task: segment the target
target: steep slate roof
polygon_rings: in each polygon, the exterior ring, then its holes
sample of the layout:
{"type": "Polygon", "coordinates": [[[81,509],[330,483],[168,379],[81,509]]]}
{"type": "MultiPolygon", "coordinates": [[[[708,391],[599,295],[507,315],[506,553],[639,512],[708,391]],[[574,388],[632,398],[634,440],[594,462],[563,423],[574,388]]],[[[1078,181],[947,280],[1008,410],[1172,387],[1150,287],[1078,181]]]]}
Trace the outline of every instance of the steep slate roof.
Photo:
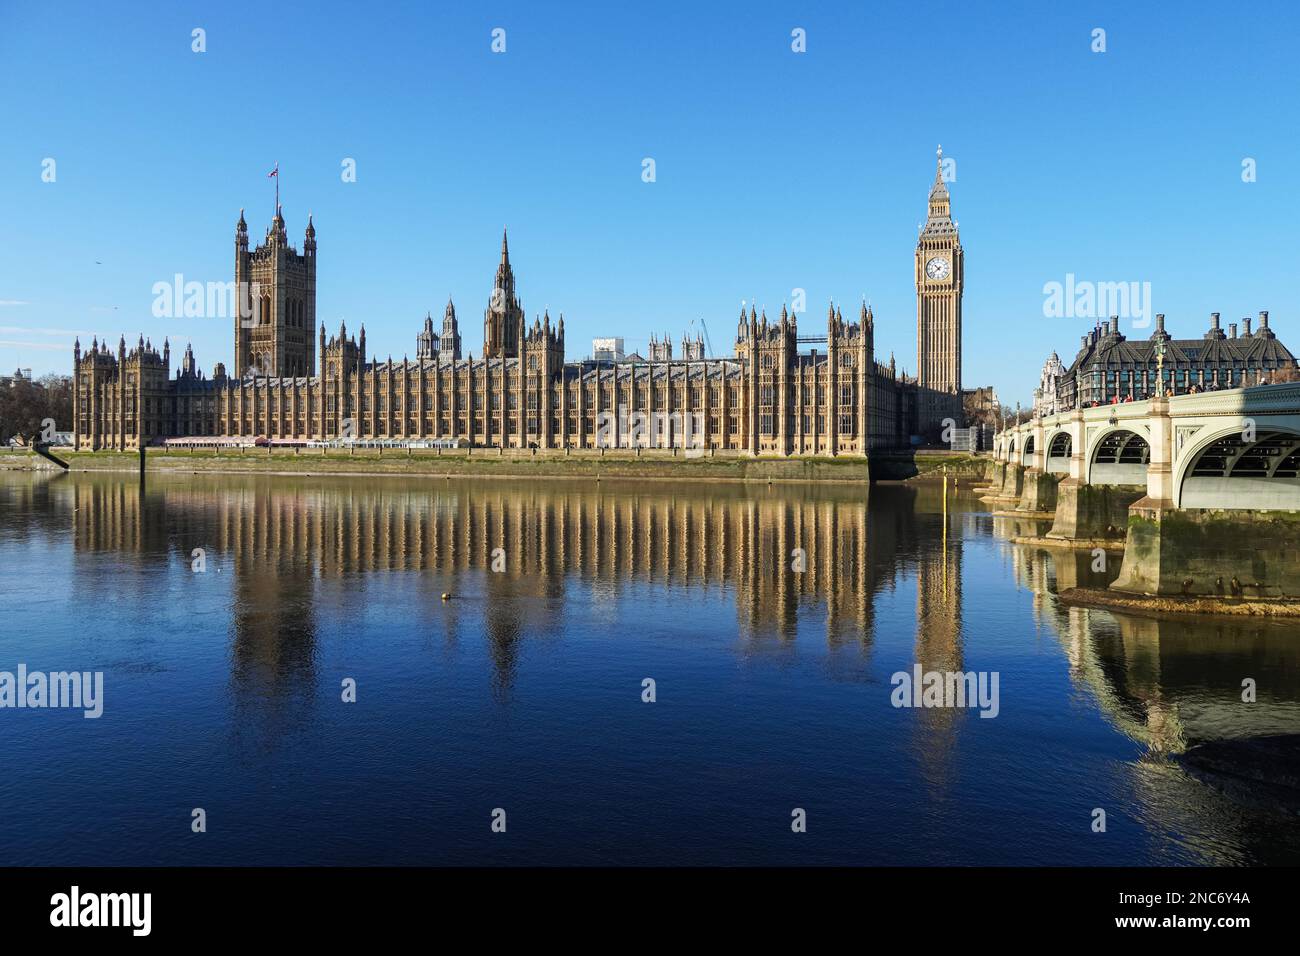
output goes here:
{"type": "Polygon", "coordinates": [[[1225,337],[1220,329],[1212,328],[1200,339],[1173,339],[1165,332],[1162,320],[1150,338],[1143,340],[1130,340],[1106,327],[1097,328],[1076,355],[1066,374],[1067,379],[1093,371],[1108,371],[1132,366],[1155,368],[1157,363],[1156,344],[1163,337],[1165,344],[1164,364],[1172,368],[1263,366],[1277,367],[1295,364],[1295,357],[1267,326],[1234,338],[1225,337]]]}

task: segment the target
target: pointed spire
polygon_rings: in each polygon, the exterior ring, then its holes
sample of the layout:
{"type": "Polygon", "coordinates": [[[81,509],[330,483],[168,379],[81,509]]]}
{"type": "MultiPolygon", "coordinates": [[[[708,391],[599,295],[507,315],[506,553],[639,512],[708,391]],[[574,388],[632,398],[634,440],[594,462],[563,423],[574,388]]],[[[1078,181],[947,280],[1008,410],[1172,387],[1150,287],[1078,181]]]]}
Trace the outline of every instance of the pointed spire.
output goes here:
{"type": "Polygon", "coordinates": [[[929,194],[928,218],[921,230],[923,235],[946,235],[955,233],[955,227],[951,220],[950,196],[943,175],[942,147],[937,152],[936,176],[929,194]]]}
{"type": "Polygon", "coordinates": [[[509,262],[508,255],[508,232],[507,228],[503,226],[503,233],[501,251],[501,263],[508,266],[509,262]]]}
{"type": "Polygon", "coordinates": [[[309,217],[306,232],[307,237],[314,238],[316,232],[314,227],[312,214],[309,211],[309,217]]]}

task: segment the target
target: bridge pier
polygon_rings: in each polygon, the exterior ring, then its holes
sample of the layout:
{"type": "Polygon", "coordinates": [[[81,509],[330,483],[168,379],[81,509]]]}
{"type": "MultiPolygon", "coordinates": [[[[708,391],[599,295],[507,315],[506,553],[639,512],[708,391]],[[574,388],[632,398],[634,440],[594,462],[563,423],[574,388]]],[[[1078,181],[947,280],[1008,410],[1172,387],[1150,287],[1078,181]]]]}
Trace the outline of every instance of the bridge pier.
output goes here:
{"type": "Polygon", "coordinates": [[[1023,479],[1025,470],[1023,466],[1014,462],[1008,462],[1004,475],[1004,480],[1002,486],[996,493],[998,497],[1019,499],[1023,491],[1023,479]]]}
{"type": "Polygon", "coordinates": [[[1153,596],[1189,596],[1231,599],[1300,598],[1300,563],[1293,559],[1300,546],[1300,517],[1293,512],[1181,509],[1154,506],[1145,499],[1131,507],[1123,563],[1111,590],[1153,596]]]}
{"type": "Polygon", "coordinates": [[[1057,504],[1058,477],[1035,468],[1025,470],[1022,479],[1022,494],[1020,502],[1016,510],[1029,513],[1051,513],[1055,511],[1057,504]]]}
{"type": "Polygon", "coordinates": [[[991,462],[985,474],[986,484],[983,491],[990,495],[999,493],[1004,482],[1007,464],[1003,459],[995,458],[991,462]]]}
{"type": "Polygon", "coordinates": [[[1118,545],[1124,538],[1128,524],[1131,505],[1143,497],[1144,489],[1139,486],[1089,485],[1072,477],[1062,480],[1056,487],[1056,507],[1054,524],[1045,537],[1070,541],[1099,541],[1109,539],[1118,545]]]}

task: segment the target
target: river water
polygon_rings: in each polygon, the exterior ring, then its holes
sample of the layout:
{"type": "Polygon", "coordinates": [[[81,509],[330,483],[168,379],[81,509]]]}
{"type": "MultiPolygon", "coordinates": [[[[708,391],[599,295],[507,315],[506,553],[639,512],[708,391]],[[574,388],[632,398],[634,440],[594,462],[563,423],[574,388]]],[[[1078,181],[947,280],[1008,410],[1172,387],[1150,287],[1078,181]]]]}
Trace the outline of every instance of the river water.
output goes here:
{"type": "Polygon", "coordinates": [[[938,486],[824,486],[154,475],[144,490],[131,475],[0,473],[0,672],[103,672],[102,716],[88,720],[80,709],[0,708],[0,864],[1220,864],[1300,862],[1296,806],[1249,752],[1252,738],[1300,733],[1300,622],[1171,621],[1063,606],[1054,592],[1114,576],[1117,562],[1094,572],[1092,555],[1054,554],[1010,542],[1023,528],[961,491],[945,500],[938,486]],[[998,675],[996,708],[894,707],[896,674],[935,671],[998,675]],[[1207,743],[1222,750],[1211,771],[1191,760],[1207,743]]]}

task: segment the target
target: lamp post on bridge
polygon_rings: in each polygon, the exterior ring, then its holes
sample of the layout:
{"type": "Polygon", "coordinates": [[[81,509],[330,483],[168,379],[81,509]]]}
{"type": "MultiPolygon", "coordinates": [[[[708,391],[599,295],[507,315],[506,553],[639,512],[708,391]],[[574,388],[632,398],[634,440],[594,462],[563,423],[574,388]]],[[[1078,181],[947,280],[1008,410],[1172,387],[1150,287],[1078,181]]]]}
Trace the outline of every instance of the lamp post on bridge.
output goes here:
{"type": "Polygon", "coordinates": [[[1165,343],[1163,338],[1158,340],[1156,348],[1157,366],[1157,388],[1160,397],[1164,398],[1166,393],[1163,375],[1163,371],[1165,351],[1165,343]]]}

